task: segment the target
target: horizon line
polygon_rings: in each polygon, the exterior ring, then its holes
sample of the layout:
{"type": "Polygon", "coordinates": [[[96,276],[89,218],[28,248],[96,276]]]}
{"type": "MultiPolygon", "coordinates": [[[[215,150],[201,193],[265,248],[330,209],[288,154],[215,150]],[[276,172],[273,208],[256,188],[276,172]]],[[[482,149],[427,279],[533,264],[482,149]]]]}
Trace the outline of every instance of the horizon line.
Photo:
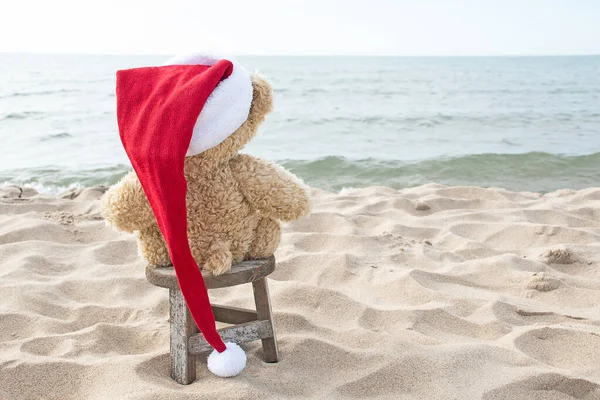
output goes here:
{"type": "MultiPolygon", "coordinates": [[[[251,54],[248,53],[244,54],[233,54],[237,57],[376,57],[435,58],[496,58],[557,57],[591,57],[600,56],[600,53],[569,53],[547,54],[513,54],[509,53],[503,54],[431,54],[427,55],[413,54],[283,54],[269,54],[259,53],[251,54]]],[[[164,53],[101,53],[79,52],[49,52],[11,51],[0,51],[0,55],[41,55],[72,56],[76,55],[85,56],[123,56],[152,57],[156,56],[169,57],[177,53],[168,54],[164,53]]]]}

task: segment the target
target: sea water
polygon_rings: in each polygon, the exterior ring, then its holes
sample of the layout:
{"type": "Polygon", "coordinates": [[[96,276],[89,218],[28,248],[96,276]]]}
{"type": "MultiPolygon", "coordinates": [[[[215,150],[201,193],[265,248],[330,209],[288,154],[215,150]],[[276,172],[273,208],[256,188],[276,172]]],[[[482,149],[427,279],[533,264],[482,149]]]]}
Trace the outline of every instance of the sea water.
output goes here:
{"type": "MultiPolygon", "coordinates": [[[[275,108],[244,152],[281,163],[313,186],[335,191],[343,188],[379,185],[400,188],[433,182],[451,185],[499,186],[515,190],[539,191],[600,186],[600,56],[567,57],[238,57],[243,65],[266,76],[273,85],[275,108]]],[[[27,185],[43,192],[56,193],[71,187],[113,184],[131,168],[120,143],[115,116],[115,73],[117,69],[162,64],[169,56],[125,56],[0,54],[0,184],[27,185]]]]}

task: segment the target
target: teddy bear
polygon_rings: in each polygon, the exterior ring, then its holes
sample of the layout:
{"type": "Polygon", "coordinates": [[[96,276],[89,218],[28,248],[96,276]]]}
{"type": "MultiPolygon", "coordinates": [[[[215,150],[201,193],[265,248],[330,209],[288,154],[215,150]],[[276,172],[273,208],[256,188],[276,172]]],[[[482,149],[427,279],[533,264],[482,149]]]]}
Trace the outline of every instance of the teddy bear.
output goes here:
{"type": "MultiPolygon", "coordinates": [[[[280,242],[280,222],[296,220],[308,213],[310,209],[309,189],[302,181],[279,165],[239,152],[254,137],[259,127],[273,107],[273,90],[265,78],[257,73],[250,74],[252,96],[247,118],[236,130],[217,146],[197,154],[185,157],[184,172],[187,183],[187,231],[191,252],[198,266],[217,275],[227,273],[233,264],[244,260],[266,258],[274,253],[280,242]]],[[[166,244],[136,173],[131,171],[105,193],[101,202],[101,212],[107,223],[119,230],[136,233],[139,253],[149,263],[165,267],[171,263],[166,244]]]]}

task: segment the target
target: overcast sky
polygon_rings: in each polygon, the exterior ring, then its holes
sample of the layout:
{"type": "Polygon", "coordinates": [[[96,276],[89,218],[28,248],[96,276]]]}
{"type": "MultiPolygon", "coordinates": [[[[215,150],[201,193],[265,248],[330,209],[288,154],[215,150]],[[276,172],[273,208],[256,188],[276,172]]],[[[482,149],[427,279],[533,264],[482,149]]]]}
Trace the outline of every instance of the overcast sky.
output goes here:
{"type": "Polygon", "coordinates": [[[310,54],[419,55],[499,55],[600,54],[600,0],[308,0],[304,1],[262,0],[0,0],[0,52],[170,54],[186,51],[210,50],[233,54],[269,54],[302,55],[310,54]]]}

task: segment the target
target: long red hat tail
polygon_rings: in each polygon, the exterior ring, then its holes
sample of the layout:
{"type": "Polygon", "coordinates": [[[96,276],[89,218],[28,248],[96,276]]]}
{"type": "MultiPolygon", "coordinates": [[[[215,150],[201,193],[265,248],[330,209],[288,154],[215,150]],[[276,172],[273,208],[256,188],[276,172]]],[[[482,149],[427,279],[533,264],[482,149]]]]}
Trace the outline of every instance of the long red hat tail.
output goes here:
{"type": "Polygon", "coordinates": [[[189,246],[187,232],[187,211],[186,202],[187,184],[184,174],[184,158],[189,147],[195,123],[207,99],[218,84],[232,73],[233,66],[230,61],[222,60],[212,66],[198,65],[178,65],[129,69],[117,71],[117,115],[121,141],[140,181],[167,245],[183,296],[198,327],[209,344],[220,353],[226,351],[226,346],[217,332],[207,290],[200,270],[193,257],[189,246]]]}

